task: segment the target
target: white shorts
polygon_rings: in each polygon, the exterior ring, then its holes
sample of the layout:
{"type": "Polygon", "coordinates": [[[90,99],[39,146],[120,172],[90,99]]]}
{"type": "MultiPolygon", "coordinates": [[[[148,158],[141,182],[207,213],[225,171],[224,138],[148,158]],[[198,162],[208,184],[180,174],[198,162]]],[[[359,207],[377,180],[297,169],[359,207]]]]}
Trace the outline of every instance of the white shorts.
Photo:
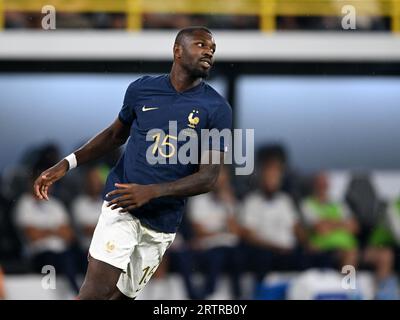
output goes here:
{"type": "Polygon", "coordinates": [[[175,237],[175,233],[165,233],[156,231],[148,228],[142,225],[139,220],[128,213],[119,213],[118,209],[112,210],[106,206],[108,202],[104,201],[101,214],[94,232],[89,251],[91,257],[109,264],[123,270],[117,284],[118,289],[125,295],[131,298],[135,298],[144,287],[154,273],[160,263],[165,252],[172,243],[175,237]]]}

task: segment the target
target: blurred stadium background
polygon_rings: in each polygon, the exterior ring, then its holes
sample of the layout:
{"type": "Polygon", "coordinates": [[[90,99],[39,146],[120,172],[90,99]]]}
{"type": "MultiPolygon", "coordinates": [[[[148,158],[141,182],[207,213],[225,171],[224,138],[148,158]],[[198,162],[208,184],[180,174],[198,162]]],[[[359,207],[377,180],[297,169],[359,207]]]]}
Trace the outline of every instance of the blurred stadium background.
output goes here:
{"type": "Polygon", "coordinates": [[[86,249],[101,206],[99,193],[108,171],[118,158],[119,152],[72,172],[52,190],[54,201],[47,206],[33,201],[30,193],[32,174],[53,164],[110,123],[118,114],[127,85],[141,75],[168,73],[172,59],[172,44],[178,29],[192,25],[204,25],[214,31],[217,45],[216,64],[208,81],[231,103],[234,113],[234,128],[255,129],[256,171],[250,176],[235,176],[231,166],[222,177],[214,194],[191,199],[177,239],[139,299],[399,299],[400,190],[400,0],[369,0],[351,1],[329,0],[116,0],[112,1],[94,0],[0,0],[0,297],[7,299],[72,299],[84,275],[86,249]],[[41,10],[46,4],[56,8],[56,30],[42,30],[42,20],[48,12],[41,10]],[[344,29],[343,20],[349,11],[342,10],[347,4],[356,10],[356,29],[344,29]],[[56,289],[48,288],[47,270],[41,268],[47,264],[57,266],[56,289]]]}

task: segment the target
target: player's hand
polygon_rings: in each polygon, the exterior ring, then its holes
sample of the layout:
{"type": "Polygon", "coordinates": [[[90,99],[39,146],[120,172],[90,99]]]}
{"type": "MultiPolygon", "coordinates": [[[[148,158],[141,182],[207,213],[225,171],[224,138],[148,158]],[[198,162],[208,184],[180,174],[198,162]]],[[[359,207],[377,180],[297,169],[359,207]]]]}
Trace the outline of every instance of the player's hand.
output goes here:
{"type": "Polygon", "coordinates": [[[49,200],[48,195],[48,190],[51,185],[58,180],[64,176],[68,170],[68,163],[65,159],[54,166],[48,169],[41,173],[37,179],[35,180],[33,188],[34,188],[34,193],[37,198],[41,200],[46,199],[44,200],[49,200]]]}
{"type": "Polygon", "coordinates": [[[156,197],[156,191],[154,185],[125,184],[116,183],[115,185],[117,189],[110,192],[106,195],[106,198],[110,198],[113,196],[118,196],[111,201],[106,205],[113,210],[118,208],[122,209],[118,212],[127,212],[143,205],[148,202],[152,199],[156,197]]]}

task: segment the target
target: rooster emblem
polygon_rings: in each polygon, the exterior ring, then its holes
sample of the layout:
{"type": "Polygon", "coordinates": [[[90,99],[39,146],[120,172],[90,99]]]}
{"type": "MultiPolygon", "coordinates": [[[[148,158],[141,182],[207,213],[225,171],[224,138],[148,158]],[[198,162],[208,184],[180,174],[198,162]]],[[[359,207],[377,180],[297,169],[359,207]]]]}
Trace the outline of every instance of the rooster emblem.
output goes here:
{"type": "Polygon", "coordinates": [[[196,126],[200,121],[199,117],[195,116],[195,115],[199,114],[199,112],[198,110],[194,110],[189,114],[188,119],[189,122],[188,126],[192,128],[195,128],[196,126]]]}

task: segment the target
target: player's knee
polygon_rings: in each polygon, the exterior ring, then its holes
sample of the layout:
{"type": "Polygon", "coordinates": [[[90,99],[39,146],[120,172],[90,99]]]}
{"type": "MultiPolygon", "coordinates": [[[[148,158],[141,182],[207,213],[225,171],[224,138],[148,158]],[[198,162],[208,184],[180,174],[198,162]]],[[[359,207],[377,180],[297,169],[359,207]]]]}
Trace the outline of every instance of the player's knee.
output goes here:
{"type": "Polygon", "coordinates": [[[86,277],[78,296],[78,299],[87,300],[109,300],[115,292],[117,282],[120,276],[121,270],[102,261],[93,258],[89,255],[89,263],[87,272],[86,277]]]}
{"type": "Polygon", "coordinates": [[[109,300],[112,296],[115,290],[115,287],[110,285],[103,285],[99,286],[94,283],[85,283],[82,287],[78,295],[77,299],[80,300],[109,300]]]}
{"type": "Polygon", "coordinates": [[[117,288],[115,288],[115,290],[111,298],[109,299],[112,300],[135,300],[136,298],[137,297],[133,298],[129,297],[125,295],[117,288]]]}

